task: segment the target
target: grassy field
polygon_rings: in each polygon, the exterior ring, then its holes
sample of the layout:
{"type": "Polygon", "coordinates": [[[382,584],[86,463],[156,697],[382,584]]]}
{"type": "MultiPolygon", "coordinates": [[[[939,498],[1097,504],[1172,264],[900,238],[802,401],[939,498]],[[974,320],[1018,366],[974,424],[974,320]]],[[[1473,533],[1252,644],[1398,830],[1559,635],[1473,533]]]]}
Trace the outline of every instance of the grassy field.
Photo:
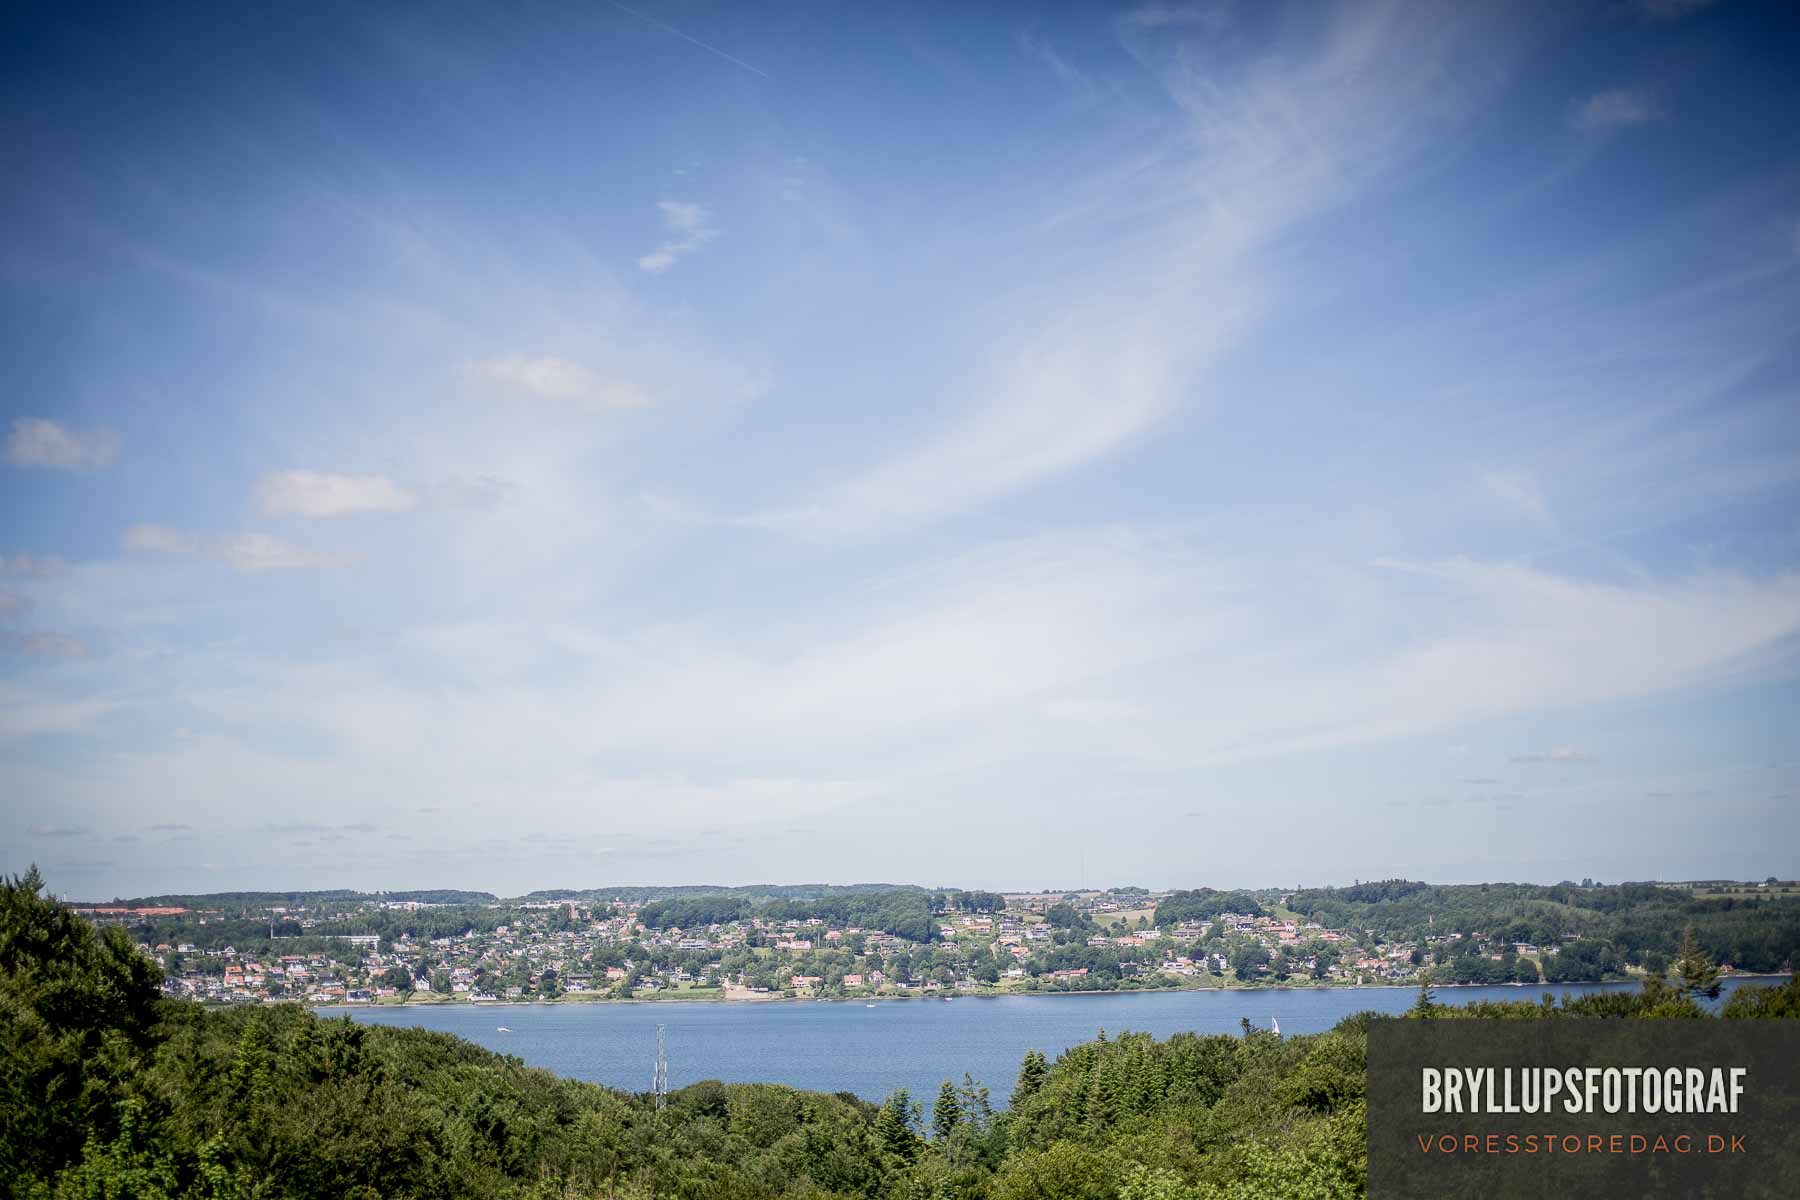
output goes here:
{"type": "Polygon", "coordinates": [[[1140,917],[1152,919],[1155,911],[1153,906],[1107,913],[1097,914],[1094,921],[1102,927],[1110,929],[1122,924],[1134,924],[1140,917]]]}
{"type": "Polygon", "coordinates": [[[725,989],[721,987],[708,987],[688,985],[680,985],[672,989],[667,989],[656,992],[649,998],[658,998],[692,1000],[724,999],[725,989]]]}

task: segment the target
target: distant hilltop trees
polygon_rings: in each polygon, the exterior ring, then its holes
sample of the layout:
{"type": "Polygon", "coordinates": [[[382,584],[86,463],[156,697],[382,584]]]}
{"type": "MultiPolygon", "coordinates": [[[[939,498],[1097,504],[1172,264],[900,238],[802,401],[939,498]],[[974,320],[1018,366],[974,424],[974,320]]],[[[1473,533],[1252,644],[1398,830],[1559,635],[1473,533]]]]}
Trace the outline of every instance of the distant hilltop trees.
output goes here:
{"type": "Polygon", "coordinates": [[[1155,912],[1157,924],[1164,925],[1209,920],[1227,912],[1256,918],[1265,914],[1264,906],[1247,891],[1217,891],[1208,887],[1189,891],[1175,891],[1157,904],[1155,912]]]}

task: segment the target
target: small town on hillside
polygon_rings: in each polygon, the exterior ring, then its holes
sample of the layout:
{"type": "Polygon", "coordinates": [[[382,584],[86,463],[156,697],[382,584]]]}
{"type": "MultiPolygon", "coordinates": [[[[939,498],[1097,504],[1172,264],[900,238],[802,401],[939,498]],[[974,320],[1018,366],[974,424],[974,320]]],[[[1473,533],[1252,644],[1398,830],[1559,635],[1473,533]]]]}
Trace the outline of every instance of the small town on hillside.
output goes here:
{"type": "Polygon", "coordinates": [[[1183,988],[1491,984],[1625,977],[1641,968],[1580,957],[1578,931],[1544,945],[1442,926],[1412,938],[1389,938],[1372,929],[1335,928],[1287,907],[1292,894],[1279,892],[1154,892],[1127,889],[1030,893],[892,891],[864,893],[859,917],[785,914],[807,903],[719,901],[705,895],[652,901],[598,896],[470,902],[464,893],[444,901],[355,892],[303,903],[158,905],[87,905],[78,910],[99,925],[123,925],[163,970],[167,994],[221,1003],[297,1001],[313,1005],[547,1001],[848,999],[1183,988]]]}

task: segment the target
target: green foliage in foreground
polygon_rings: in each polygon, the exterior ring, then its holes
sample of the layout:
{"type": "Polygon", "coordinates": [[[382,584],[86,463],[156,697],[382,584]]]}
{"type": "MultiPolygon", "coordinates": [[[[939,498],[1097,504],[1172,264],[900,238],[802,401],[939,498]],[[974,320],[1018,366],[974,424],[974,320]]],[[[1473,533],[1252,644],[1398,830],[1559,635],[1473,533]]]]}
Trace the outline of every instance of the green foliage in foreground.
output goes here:
{"type": "MultiPolygon", "coordinates": [[[[1366,1187],[1364,1061],[1369,1015],[1350,1018],[1328,1034],[1285,1039],[1245,1026],[1244,1037],[1124,1034],[1075,1047],[1052,1063],[1028,1054],[1010,1112],[994,1113],[974,1080],[941,1088],[929,1113],[902,1092],[883,1105],[769,1085],[697,1084],[674,1094],[660,1114],[648,1098],[561,1079],[443,1034],[322,1019],[291,1005],[214,1012],[159,998],[154,968],[114,931],[103,935],[44,897],[36,873],[0,884],[0,1196],[48,1200],[190,1200],[475,1198],[740,1200],[847,1197],[887,1200],[1331,1200],[1362,1195],[1366,1187]]],[[[1685,988],[1660,986],[1635,996],[1589,997],[1560,1006],[1492,1005],[1467,1011],[1439,1006],[1423,992],[1416,1017],[1703,1016],[1685,988]]],[[[1790,1017],[1800,1010],[1800,983],[1734,994],[1726,1015],[1790,1017]]]]}

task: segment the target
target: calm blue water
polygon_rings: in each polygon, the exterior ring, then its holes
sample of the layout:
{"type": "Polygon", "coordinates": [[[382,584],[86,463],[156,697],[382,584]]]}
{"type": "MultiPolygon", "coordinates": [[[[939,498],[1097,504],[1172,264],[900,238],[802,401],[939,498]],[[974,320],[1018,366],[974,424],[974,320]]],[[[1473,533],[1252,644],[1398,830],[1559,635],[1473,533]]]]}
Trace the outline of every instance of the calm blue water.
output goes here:
{"type": "MultiPolygon", "coordinates": [[[[709,1078],[733,1082],[772,1082],[825,1092],[847,1091],[877,1102],[897,1086],[927,1100],[946,1077],[960,1082],[965,1070],[991,1089],[996,1108],[1004,1104],[1024,1053],[1035,1048],[1051,1056],[1106,1031],[1148,1031],[1161,1039],[1179,1031],[1238,1033],[1240,1017],[1266,1028],[1275,1017],[1286,1034],[1321,1032],[1357,1011],[1401,1012],[1416,1002],[1415,988],[1224,990],[885,1001],[868,1008],[862,1002],[678,1002],[359,1008],[344,1011],[360,1023],[426,1027],[450,1033],[556,1073],[632,1091],[650,1090],[657,1023],[665,1024],[671,1089],[709,1078]]],[[[1443,988],[1435,992],[1440,1002],[1539,1000],[1540,995],[1636,989],[1635,983],[1556,986],[1443,988]]],[[[1727,993],[1745,981],[1726,981],[1727,993]]]]}

